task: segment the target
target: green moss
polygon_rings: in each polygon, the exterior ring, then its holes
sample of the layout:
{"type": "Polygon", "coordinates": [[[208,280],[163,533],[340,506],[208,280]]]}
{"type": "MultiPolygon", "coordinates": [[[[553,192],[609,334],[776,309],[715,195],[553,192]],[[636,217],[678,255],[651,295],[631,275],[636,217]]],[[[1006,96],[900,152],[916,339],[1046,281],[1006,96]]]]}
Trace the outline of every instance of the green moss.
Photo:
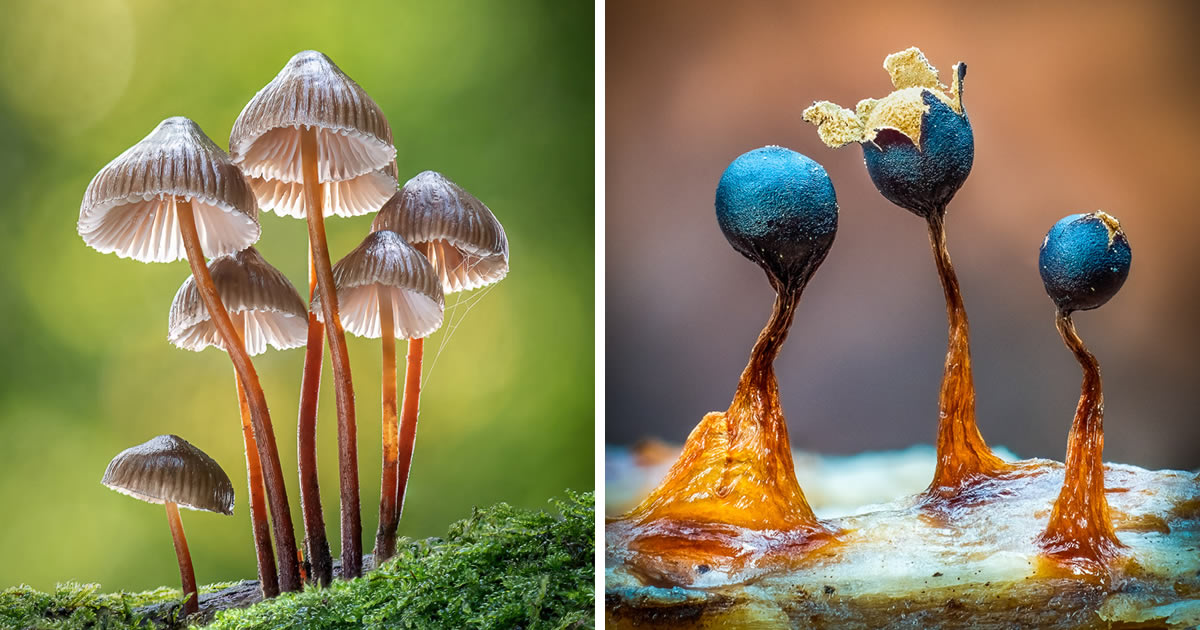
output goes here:
{"type": "MultiPolygon", "coordinates": [[[[385,628],[573,629],[594,628],[594,494],[569,492],[565,498],[553,501],[561,514],[524,510],[501,504],[475,511],[471,517],[452,525],[445,538],[400,541],[397,557],[362,578],[347,582],[337,581],[329,588],[289,594],[243,609],[218,612],[209,628],[228,630],[306,627],[318,629],[385,628]]],[[[97,585],[64,584],[48,595],[22,586],[0,593],[0,628],[63,630],[180,627],[172,620],[150,619],[136,610],[141,606],[180,599],[179,589],[162,588],[139,594],[99,594],[97,585]]],[[[201,590],[214,590],[226,585],[212,585],[201,590]]]]}

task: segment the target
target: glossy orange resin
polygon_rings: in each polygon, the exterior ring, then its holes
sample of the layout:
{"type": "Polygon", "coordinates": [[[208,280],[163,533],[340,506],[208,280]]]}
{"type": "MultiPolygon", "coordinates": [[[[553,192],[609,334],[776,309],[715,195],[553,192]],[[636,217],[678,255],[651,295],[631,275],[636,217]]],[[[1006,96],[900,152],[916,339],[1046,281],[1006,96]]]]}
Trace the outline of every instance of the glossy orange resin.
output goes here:
{"type": "Polygon", "coordinates": [[[660,485],[639,505],[611,525],[629,539],[630,565],[646,583],[668,585],[696,583],[712,570],[734,581],[745,572],[790,565],[804,552],[830,541],[834,534],[817,520],[796,479],[791,449],[772,364],[792,322],[798,294],[778,296],[770,321],[757,340],[728,411],[708,413],[691,433],[680,456],[660,485]]]}
{"type": "Polygon", "coordinates": [[[1103,461],[1103,400],[1102,385],[1098,362],[1083,344],[1069,315],[1060,313],[1055,322],[1066,344],[1076,356],[1083,370],[1081,395],[1071,429],[1065,463],[1065,478],[1061,492],[1054,504],[1047,528],[1038,541],[1047,556],[1075,573],[1102,575],[1112,560],[1119,556],[1122,545],[1116,537],[1105,493],[1103,461]]]}

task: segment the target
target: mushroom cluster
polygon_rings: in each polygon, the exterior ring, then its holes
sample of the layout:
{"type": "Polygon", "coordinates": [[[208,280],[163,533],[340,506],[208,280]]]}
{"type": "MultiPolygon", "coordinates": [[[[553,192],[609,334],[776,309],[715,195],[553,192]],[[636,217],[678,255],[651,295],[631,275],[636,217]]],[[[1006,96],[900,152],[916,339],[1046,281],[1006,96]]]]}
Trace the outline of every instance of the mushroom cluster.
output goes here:
{"type": "MultiPolygon", "coordinates": [[[[252,97],[234,123],[227,154],[190,119],[172,116],[98,172],[85,191],[77,227],[85,243],[102,252],[146,262],[188,261],[192,273],[181,286],[170,309],[167,340],[181,348],[196,351],[212,346],[227,352],[233,364],[246,458],[249,507],[261,589],[266,597],[303,588],[303,557],[310,582],[324,587],[332,581],[332,557],[324,529],[316,465],[316,419],[324,346],[329,345],[337,407],[342,575],[347,579],[362,575],[363,563],[354,390],[344,332],[383,339],[383,369],[381,497],[374,555],[377,565],[392,556],[411,462],[419,405],[422,340],[441,327],[446,293],[474,289],[500,281],[508,270],[508,240],[500,223],[484,204],[437,172],[423,171],[398,190],[396,150],[385,114],[364,90],[321,52],[307,51],[295,54],[273,80],[252,97]],[[298,407],[298,474],[305,549],[298,546],[268,405],[251,357],[267,349],[306,347],[298,407]],[[262,235],[259,208],[307,221],[308,305],[290,281],[253,247],[262,235]],[[325,235],[324,217],[362,215],[381,212],[363,243],[334,266],[325,235]],[[410,340],[402,413],[398,413],[395,339],[410,340]]],[[[163,436],[117,455],[104,477],[105,486],[167,506],[183,576],[186,613],[197,611],[195,580],[175,505],[232,514],[234,489],[214,461],[178,437],[163,436]],[[219,494],[206,501],[195,497],[200,491],[219,494]]]]}

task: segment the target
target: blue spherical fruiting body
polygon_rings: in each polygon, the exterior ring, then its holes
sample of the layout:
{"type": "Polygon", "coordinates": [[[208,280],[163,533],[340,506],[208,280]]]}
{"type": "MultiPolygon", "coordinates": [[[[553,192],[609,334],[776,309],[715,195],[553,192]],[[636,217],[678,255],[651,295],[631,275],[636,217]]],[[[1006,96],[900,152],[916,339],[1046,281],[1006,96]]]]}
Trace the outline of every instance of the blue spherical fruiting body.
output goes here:
{"type": "Polygon", "coordinates": [[[1090,214],[1075,214],[1062,218],[1049,230],[1040,249],[1039,270],[1048,295],[1060,310],[1066,313],[1097,308],[1113,297],[1125,282],[1131,266],[1131,251],[1128,241],[1117,220],[1104,212],[1098,211],[1090,214]]]}
{"type": "Polygon", "coordinates": [[[919,148],[905,133],[889,128],[879,129],[874,139],[862,143],[865,164],[872,181],[881,194],[891,202],[927,219],[936,213],[942,212],[968,177],[973,164],[974,150],[973,132],[965,112],[958,113],[927,89],[921,96],[928,109],[921,119],[919,148]]]}
{"type": "Polygon", "coordinates": [[[717,187],[715,205],[720,228],[733,248],[762,267],[778,289],[803,287],[830,250],[837,228],[838,208],[834,186],[822,165],[799,153],[777,146],[768,146],[742,154],[726,168],[717,187]]]}

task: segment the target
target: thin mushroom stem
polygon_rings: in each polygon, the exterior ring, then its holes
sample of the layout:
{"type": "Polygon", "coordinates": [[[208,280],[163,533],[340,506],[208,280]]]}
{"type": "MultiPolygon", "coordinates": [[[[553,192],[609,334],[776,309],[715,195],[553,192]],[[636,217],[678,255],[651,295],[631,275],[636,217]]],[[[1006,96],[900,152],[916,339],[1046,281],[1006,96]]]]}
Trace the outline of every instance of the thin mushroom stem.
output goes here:
{"type": "Polygon", "coordinates": [[[341,499],[341,550],[343,577],[347,579],[359,577],[362,572],[362,540],[356,438],[356,426],[353,387],[345,335],[338,311],[338,301],[326,239],[323,216],[323,190],[319,180],[317,132],[312,126],[301,129],[301,152],[305,210],[317,282],[321,292],[325,331],[329,343],[338,417],[339,469],[341,499]]]}
{"type": "Polygon", "coordinates": [[[1047,528],[1038,541],[1049,555],[1079,566],[1084,572],[1095,573],[1104,561],[1116,555],[1117,549],[1124,546],[1116,537],[1105,496],[1103,453],[1103,414],[1104,404],[1099,363],[1087,349],[1077,332],[1069,313],[1059,310],[1056,316],[1056,325],[1066,345],[1074,354],[1083,371],[1080,397],[1069,436],[1063,487],[1053,507],[1047,528]]]}
{"type": "MultiPolygon", "coordinates": [[[[299,404],[297,439],[300,488],[300,498],[305,530],[305,543],[313,581],[321,586],[328,586],[332,579],[332,560],[325,529],[318,477],[316,447],[316,429],[323,356],[325,329],[314,312],[308,314],[308,330],[299,404]]],[[[310,304],[316,287],[316,276],[311,242],[308,251],[308,262],[309,296],[310,304]]]]}
{"type": "Polygon", "coordinates": [[[164,504],[180,570],[182,589],[185,597],[184,606],[184,616],[195,614],[199,611],[197,584],[191,559],[177,504],[166,500],[164,504]]]}
{"type": "Polygon", "coordinates": [[[382,286],[378,286],[378,296],[382,343],[382,456],[379,522],[374,549],[376,566],[391,558],[395,552],[395,540],[398,517],[397,505],[398,497],[397,485],[399,454],[399,442],[397,412],[397,384],[394,321],[390,291],[382,286]]]}
{"type": "Polygon", "coordinates": [[[394,521],[397,525],[402,514],[411,465],[417,427],[419,408],[421,372],[423,353],[423,338],[409,339],[406,360],[405,385],[402,414],[399,430],[399,451],[397,464],[398,468],[396,491],[396,503],[394,521]]]}
{"type": "Polygon", "coordinates": [[[279,457],[266,401],[257,373],[225,308],[207,267],[198,234],[191,202],[185,198],[173,197],[182,238],[198,292],[220,335],[237,373],[245,388],[260,459],[265,465],[264,476],[275,537],[281,591],[295,591],[301,588],[295,538],[279,457]]]}
{"type": "Polygon", "coordinates": [[[946,299],[948,323],[948,348],[939,397],[939,421],[937,441],[937,460],[934,478],[927,492],[929,496],[951,497],[955,494],[964,481],[977,475],[992,475],[1004,469],[1007,465],[991,451],[980,434],[975,420],[975,395],[970,358],[968,321],[957,278],[952,266],[946,245],[943,210],[929,214],[928,229],[936,266],[946,299]]]}
{"type": "Polygon", "coordinates": [[[264,598],[272,598],[279,594],[279,585],[274,556],[271,546],[270,534],[261,464],[251,422],[249,406],[244,387],[240,378],[235,371],[235,381],[239,404],[247,467],[249,506],[260,585],[264,598]]]}

